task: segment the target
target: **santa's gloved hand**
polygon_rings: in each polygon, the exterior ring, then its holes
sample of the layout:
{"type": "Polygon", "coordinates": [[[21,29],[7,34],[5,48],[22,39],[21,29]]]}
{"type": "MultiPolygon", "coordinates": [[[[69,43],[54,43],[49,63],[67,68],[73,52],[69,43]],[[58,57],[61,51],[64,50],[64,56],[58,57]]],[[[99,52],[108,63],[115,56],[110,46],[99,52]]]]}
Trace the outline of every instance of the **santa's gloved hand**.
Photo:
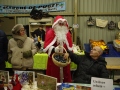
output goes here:
{"type": "Polygon", "coordinates": [[[55,47],[55,52],[58,53],[60,52],[60,46],[56,46],[58,47],[55,47]]]}

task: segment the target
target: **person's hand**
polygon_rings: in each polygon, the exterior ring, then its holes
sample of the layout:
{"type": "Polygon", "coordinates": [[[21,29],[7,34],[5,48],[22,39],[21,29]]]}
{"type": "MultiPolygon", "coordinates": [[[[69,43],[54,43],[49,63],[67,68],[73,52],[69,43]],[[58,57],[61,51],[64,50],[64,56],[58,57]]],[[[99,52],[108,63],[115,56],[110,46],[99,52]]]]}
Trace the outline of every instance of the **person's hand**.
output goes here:
{"type": "Polygon", "coordinates": [[[64,54],[64,59],[67,60],[69,56],[69,54],[67,53],[64,54]]]}
{"type": "Polygon", "coordinates": [[[61,48],[62,47],[58,46],[56,47],[55,48],[55,52],[58,53],[59,53],[61,48]]]}
{"type": "Polygon", "coordinates": [[[26,58],[33,56],[32,55],[32,51],[30,50],[28,51],[23,52],[23,57],[26,58]]]}

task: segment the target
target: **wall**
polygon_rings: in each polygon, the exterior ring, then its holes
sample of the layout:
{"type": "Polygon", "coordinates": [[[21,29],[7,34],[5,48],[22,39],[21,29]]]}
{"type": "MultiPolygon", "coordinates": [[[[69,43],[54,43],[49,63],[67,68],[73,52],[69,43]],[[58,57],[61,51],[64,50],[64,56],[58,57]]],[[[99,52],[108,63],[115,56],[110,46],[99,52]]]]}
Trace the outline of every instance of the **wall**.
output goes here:
{"type": "Polygon", "coordinates": [[[86,23],[86,22],[89,18],[90,14],[91,15],[93,19],[99,18],[101,19],[108,20],[110,23],[110,21],[114,21],[116,24],[119,20],[120,22],[120,9],[119,11],[120,5],[119,6],[120,0],[78,0],[78,13],[79,11],[78,18],[78,23],[80,26],[80,27],[77,31],[78,36],[80,36],[81,40],[82,43],[85,44],[83,43],[88,43],[90,38],[96,40],[103,39],[106,43],[113,40],[114,38],[115,40],[115,35],[118,31],[119,33],[120,31],[117,27],[115,30],[108,30],[108,29],[107,25],[105,28],[99,28],[95,26],[91,27],[88,27],[86,23]]]}
{"type": "MultiPolygon", "coordinates": [[[[95,26],[91,27],[88,27],[86,23],[86,22],[91,14],[93,19],[100,18],[100,19],[104,19],[110,21],[112,20],[116,22],[120,21],[120,9],[119,11],[120,5],[119,6],[120,0],[77,0],[77,22],[79,25],[79,27],[76,32],[76,36],[80,36],[80,37],[82,44],[87,43],[88,43],[90,38],[95,40],[104,39],[104,40],[106,43],[113,40],[117,32],[120,32],[120,30],[117,28],[114,30],[109,31],[107,27],[103,28],[99,28],[95,26]]],[[[40,4],[45,4],[54,2],[65,1],[66,3],[66,11],[60,12],[59,12],[60,14],[65,13],[71,13],[71,15],[63,15],[68,21],[70,26],[72,26],[73,25],[75,21],[73,20],[75,19],[74,14],[74,6],[75,0],[17,0],[19,1],[13,0],[0,0],[1,5],[2,4],[11,5],[23,5],[40,4]]],[[[30,17],[17,17],[17,23],[23,23],[24,25],[28,25],[28,18],[30,17]]]]}
{"type": "Polygon", "coordinates": [[[15,24],[14,16],[13,18],[3,18],[5,17],[1,18],[0,19],[2,19],[4,22],[1,23],[0,30],[4,30],[4,31],[7,35],[11,35],[11,31],[13,27],[15,24]]]}

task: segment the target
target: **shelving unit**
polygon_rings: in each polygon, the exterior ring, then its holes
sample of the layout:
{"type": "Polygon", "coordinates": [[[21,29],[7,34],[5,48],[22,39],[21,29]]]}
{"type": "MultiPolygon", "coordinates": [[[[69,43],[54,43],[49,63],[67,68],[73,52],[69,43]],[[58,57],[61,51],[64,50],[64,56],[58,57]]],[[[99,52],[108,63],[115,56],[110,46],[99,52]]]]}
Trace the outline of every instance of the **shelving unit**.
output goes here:
{"type": "MultiPolygon", "coordinates": [[[[37,20],[30,18],[29,21],[29,34],[31,38],[31,32],[32,32],[40,26],[38,25],[43,25],[44,27],[45,28],[47,26],[52,26],[53,20],[52,18],[44,18],[37,20]]],[[[44,30],[45,30],[45,29],[44,29],[44,30]]]]}

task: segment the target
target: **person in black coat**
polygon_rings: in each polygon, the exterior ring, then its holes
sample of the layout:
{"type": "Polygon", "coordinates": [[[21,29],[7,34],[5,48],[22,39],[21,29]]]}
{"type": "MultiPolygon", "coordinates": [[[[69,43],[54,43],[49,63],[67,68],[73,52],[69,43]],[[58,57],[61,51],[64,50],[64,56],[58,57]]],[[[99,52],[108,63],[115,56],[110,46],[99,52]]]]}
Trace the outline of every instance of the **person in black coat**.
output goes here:
{"type": "MultiPolygon", "coordinates": [[[[6,35],[4,31],[0,30],[0,70],[5,70],[6,64],[5,66],[5,61],[9,60],[8,59],[8,55],[7,51],[8,47],[8,40],[6,35]]],[[[0,25],[2,21],[0,19],[0,25]]]]}
{"type": "MultiPolygon", "coordinates": [[[[39,36],[42,41],[46,40],[45,39],[45,31],[43,30],[43,26],[41,24],[38,29],[37,29],[32,33],[32,37],[35,38],[39,36]]],[[[39,41],[38,40],[37,46],[40,50],[41,46],[41,45],[39,41]]]]}
{"type": "Polygon", "coordinates": [[[36,35],[37,37],[40,36],[40,37],[43,42],[45,39],[45,31],[43,30],[43,26],[41,24],[38,29],[35,30],[32,34],[33,37],[35,38],[36,35]]]}
{"type": "Polygon", "coordinates": [[[77,63],[77,68],[73,76],[73,82],[76,83],[89,83],[87,84],[91,83],[91,77],[105,78],[109,78],[109,74],[107,69],[106,67],[107,61],[106,63],[105,58],[101,57],[101,55],[103,52],[103,51],[99,46],[95,46],[94,48],[93,46],[93,50],[92,48],[90,53],[85,52],[85,55],[77,55],[72,52],[68,51],[69,52],[64,55],[65,60],[68,56],[71,60],[71,61],[75,63],[76,65],[77,63]]]}

